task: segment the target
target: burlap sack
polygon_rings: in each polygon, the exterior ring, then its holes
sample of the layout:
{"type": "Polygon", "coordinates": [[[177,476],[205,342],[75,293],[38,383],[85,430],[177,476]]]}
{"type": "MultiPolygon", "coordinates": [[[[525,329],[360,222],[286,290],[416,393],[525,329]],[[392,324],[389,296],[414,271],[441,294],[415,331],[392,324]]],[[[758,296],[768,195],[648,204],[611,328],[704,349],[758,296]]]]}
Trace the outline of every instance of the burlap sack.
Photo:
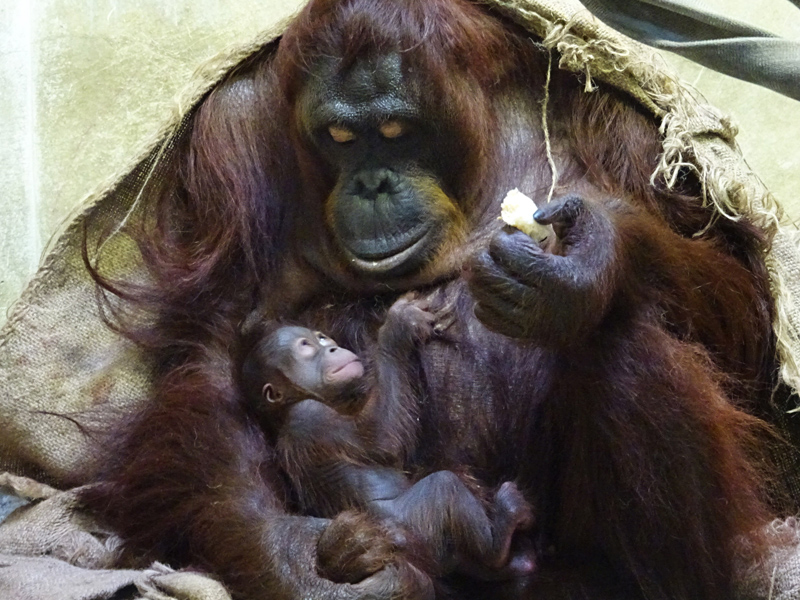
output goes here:
{"type": "Polygon", "coordinates": [[[74,566],[66,562],[50,557],[31,557],[0,554],[0,598],[11,600],[110,600],[123,598],[127,600],[231,600],[230,596],[218,582],[197,573],[176,572],[158,563],[148,570],[108,569],[88,569],[74,566]]]}
{"type": "Polygon", "coordinates": [[[158,563],[143,569],[113,569],[120,564],[120,542],[117,537],[96,523],[94,519],[83,511],[76,500],[78,490],[63,492],[30,479],[0,472],[0,493],[8,493],[28,501],[4,520],[0,519],[0,598],[8,600],[99,600],[124,597],[133,600],[231,600],[220,583],[200,573],[178,572],[158,563]]]}
{"type": "MultiPolygon", "coordinates": [[[[183,123],[193,113],[199,100],[229,69],[254,52],[264,49],[277,32],[223,55],[199,74],[194,90],[176,104],[176,113],[128,169],[88,200],[84,209],[55,242],[38,273],[11,311],[0,337],[0,469],[30,475],[53,484],[71,480],[92,455],[92,426],[104,427],[148,397],[151,367],[146,357],[104,325],[98,313],[94,287],[83,267],[80,252],[84,223],[92,222],[86,235],[93,241],[103,229],[117,232],[103,245],[100,253],[106,273],[140,278],[138,257],[132,242],[125,236],[124,225],[143,218],[137,200],[147,195],[162,174],[160,168],[172,152],[183,123]]],[[[784,380],[795,389],[800,388],[800,247],[798,231],[782,224],[780,209],[757,177],[748,169],[735,147],[735,127],[717,111],[705,104],[689,89],[664,70],[663,62],[653,58],[653,52],[608,29],[573,0],[485,0],[485,4],[521,24],[553,51],[558,67],[583,74],[587,94],[600,82],[623,90],[660,120],[664,150],[659,168],[652,176],[673,183],[681,167],[695,170],[704,186],[705,198],[726,219],[747,213],[766,229],[778,227],[768,261],[778,316],[775,323],[784,380]]]]}

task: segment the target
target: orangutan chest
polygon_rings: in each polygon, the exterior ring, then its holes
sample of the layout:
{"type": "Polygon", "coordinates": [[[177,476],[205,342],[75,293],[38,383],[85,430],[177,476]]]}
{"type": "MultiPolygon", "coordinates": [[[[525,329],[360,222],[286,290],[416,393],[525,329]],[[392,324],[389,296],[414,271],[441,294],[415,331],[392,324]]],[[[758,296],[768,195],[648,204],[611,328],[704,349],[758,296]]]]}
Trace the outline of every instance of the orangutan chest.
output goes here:
{"type": "Polygon", "coordinates": [[[465,464],[471,465],[476,476],[486,473],[487,477],[513,479],[519,475],[518,469],[526,464],[518,458],[525,455],[534,442],[537,415],[546,396],[549,383],[545,366],[549,359],[544,353],[536,352],[523,354],[515,341],[483,331],[471,331],[466,327],[460,327],[443,339],[428,343],[420,352],[421,371],[420,422],[417,451],[414,459],[425,469],[452,469],[465,464]]]}

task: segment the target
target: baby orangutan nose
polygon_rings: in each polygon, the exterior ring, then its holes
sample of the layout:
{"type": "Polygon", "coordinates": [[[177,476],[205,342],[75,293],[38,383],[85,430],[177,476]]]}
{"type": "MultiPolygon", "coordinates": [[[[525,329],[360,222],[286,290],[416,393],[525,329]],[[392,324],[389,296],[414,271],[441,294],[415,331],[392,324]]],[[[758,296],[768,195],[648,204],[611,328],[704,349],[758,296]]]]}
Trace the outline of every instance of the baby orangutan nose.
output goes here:
{"type": "Polygon", "coordinates": [[[352,352],[346,349],[335,346],[328,348],[325,358],[326,360],[324,380],[330,384],[344,384],[362,377],[364,373],[363,366],[358,357],[352,352]]]}

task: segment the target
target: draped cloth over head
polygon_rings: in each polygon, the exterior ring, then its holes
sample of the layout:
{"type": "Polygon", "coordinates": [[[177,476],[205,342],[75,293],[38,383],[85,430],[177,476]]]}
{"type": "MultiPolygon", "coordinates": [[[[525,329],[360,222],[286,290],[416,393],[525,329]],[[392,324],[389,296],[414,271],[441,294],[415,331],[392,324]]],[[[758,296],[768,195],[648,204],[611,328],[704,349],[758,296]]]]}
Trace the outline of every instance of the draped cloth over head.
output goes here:
{"type": "MultiPolygon", "coordinates": [[[[148,398],[152,368],[147,356],[104,324],[97,308],[95,287],[84,267],[80,249],[85,234],[90,243],[109,231],[115,232],[99,249],[104,274],[134,279],[144,277],[135,243],[125,233],[125,226],[147,217],[136,209],[160,179],[184,127],[207,92],[242,61],[256,53],[269,53],[279,32],[272,32],[214,60],[200,73],[193,92],[181,100],[172,118],[127,170],[89,198],[83,210],[57,239],[33,280],[13,308],[0,336],[0,470],[31,476],[55,485],[71,481],[90,456],[92,423],[106,425],[148,398]]],[[[696,173],[703,187],[705,201],[714,206],[721,219],[745,215],[774,235],[767,261],[776,308],[775,330],[782,366],[782,379],[796,390],[800,388],[800,247],[798,231],[781,223],[781,211],[767,190],[744,163],[735,144],[735,126],[669,73],[651,50],[613,31],[573,0],[481,0],[489,10],[495,10],[531,32],[531,37],[550,49],[559,67],[579,74],[585,81],[586,94],[603,84],[624,91],[659,121],[663,138],[663,153],[653,178],[672,183],[687,167],[696,173]]]]}

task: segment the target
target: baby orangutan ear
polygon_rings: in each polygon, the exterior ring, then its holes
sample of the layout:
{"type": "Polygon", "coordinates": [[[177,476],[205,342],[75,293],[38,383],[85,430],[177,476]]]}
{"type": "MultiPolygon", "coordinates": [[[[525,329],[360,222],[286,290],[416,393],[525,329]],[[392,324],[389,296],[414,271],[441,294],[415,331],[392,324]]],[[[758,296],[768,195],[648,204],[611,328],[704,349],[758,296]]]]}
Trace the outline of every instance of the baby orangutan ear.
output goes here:
{"type": "Polygon", "coordinates": [[[275,390],[271,383],[268,383],[263,386],[262,391],[262,396],[268,403],[273,404],[280,402],[283,398],[283,394],[279,391],[275,390]]]}

